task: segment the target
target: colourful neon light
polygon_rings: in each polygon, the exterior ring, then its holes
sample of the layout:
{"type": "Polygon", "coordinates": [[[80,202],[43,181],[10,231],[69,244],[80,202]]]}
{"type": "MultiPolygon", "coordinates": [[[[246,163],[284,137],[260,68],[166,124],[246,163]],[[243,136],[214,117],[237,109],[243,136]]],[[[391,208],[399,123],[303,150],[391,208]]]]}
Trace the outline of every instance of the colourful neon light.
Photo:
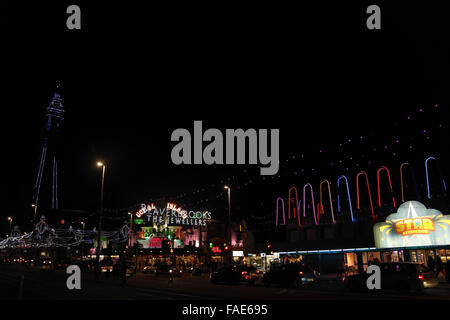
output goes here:
{"type": "Polygon", "coordinates": [[[378,199],[378,206],[382,207],[381,206],[381,202],[380,185],[380,172],[383,170],[385,170],[387,174],[389,184],[390,192],[392,196],[392,199],[394,207],[395,209],[396,205],[395,198],[394,198],[392,185],[389,171],[387,167],[383,166],[377,170],[377,181],[378,199]]]}
{"type": "Polygon", "coordinates": [[[341,179],[344,179],[346,184],[347,193],[349,206],[350,210],[351,218],[352,222],[355,222],[356,220],[354,217],[352,206],[350,193],[348,181],[347,177],[345,175],[341,175],[337,180],[337,209],[339,214],[341,210],[340,205],[339,185],[341,179]]]}
{"type": "MultiPolygon", "coordinates": [[[[431,160],[437,160],[433,157],[430,157],[425,160],[426,184],[427,182],[427,195],[429,200],[431,197],[429,182],[428,165],[428,161],[431,160]]],[[[446,190],[446,185],[445,180],[443,177],[442,179],[444,190],[445,192],[446,190]]],[[[442,175],[439,166],[438,167],[439,174],[442,178],[442,175]]]]}
{"type": "Polygon", "coordinates": [[[359,176],[361,175],[365,175],[366,179],[367,188],[369,197],[369,201],[372,217],[373,220],[376,220],[376,217],[374,212],[372,199],[371,194],[369,181],[367,173],[364,171],[362,171],[357,174],[356,179],[357,197],[357,209],[360,209],[359,187],[359,176]]]}
{"type": "Polygon", "coordinates": [[[306,187],[310,186],[309,187],[311,192],[311,198],[313,211],[314,219],[316,226],[318,223],[318,221],[316,215],[315,204],[313,190],[312,185],[309,183],[307,183],[303,188],[303,215],[305,218],[306,214],[306,187]]]}
{"type": "Polygon", "coordinates": [[[279,225],[278,220],[279,222],[278,216],[279,218],[279,201],[281,200],[282,205],[283,219],[283,224],[281,225],[285,225],[286,223],[285,210],[284,201],[285,200],[280,197],[278,197],[276,203],[276,226],[278,226],[279,225]]]}
{"type": "Polygon", "coordinates": [[[331,210],[332,222],[335,223],[336,223],[334,216],[333,204],[332,202],[331,189],[329,181],[326,179],[324,179],[324,180],[320,182],[319,189],[319,208],[319,213],[324,214],[324,211],[322,197],[322,184],[325,183],[326,183],[328,187],[329,201],[331,210]]]}
{"type": "MultiPolygon", "coordinates": [[[[295,188],[294,186],[290,188],[288,194],[288,219],[290,219],[291,215],[291,191],[294,190],[295,192],[295,203],[298,204],[299,200],[298,202],[298,195],[296,187],[295,188]]],[[[293,215],[294,219],[296,217],[299,210],[298,205],[297,206],[297,208],[294,207],[293,210],[293,215]]]]}

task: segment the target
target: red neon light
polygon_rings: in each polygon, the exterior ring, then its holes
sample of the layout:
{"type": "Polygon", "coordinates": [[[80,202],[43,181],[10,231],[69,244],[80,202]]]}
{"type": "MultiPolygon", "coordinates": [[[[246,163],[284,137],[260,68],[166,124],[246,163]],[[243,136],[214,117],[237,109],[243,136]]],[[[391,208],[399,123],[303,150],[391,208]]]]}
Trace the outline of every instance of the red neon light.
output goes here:
{"type": "Polygon", "coordinates": [[[294,207],[293,210],[293,216],[295,219],[297,214],[298,208],[298,195],[296,187],[295,188],[294,186],[289,189],[288,196],[289,201],[288,204],[288,219],[290,219],[291,215],[291,200],[292,202],[291,195],[291,191],[294,190],[295,192],[295,200],[296,206],[297,208],[294,207]]]}
{"type": "Polygon", "coordinates": [[[385,170],[387,174],[389,184],[390,192],[392,196],[392,199],[394,207],[396,207],[396,205],[395,198],[394,198],[392,185],[389,171],[387,167],[383,166],[377,170],[377,180],[378,198],[378,204],[381,208],[381,203],[380,184],[380,172],[383,170],[385,170]]]}
{"type": "Polygon", "coordinates": [[[311,200],[313,212],[314,219],[316,226],[318,223],[319,212],[318,214],[317,212],[317,218],[316,215],[315,204],[313,190],[312,185],[309,183],[308,183],[304,185],[303,190],[303,215],[305,218],[306,214],[306,188],[308,187],[310,188],[311,196],[311,200]]]}
{"type": "Polygon", "coordinates": [[[357,197],[357,209],[360,209],[359,187],[359,176],[361,175],[365,175],[366,178],[367,192],[368,190],[370,209],[371,209],[372,219],[375,220],[376,218],[373,207],[373,204],[371,194],[369,181],[367,173],[364,171],[362,171],[357,174],[356,179],[357,197]]]}

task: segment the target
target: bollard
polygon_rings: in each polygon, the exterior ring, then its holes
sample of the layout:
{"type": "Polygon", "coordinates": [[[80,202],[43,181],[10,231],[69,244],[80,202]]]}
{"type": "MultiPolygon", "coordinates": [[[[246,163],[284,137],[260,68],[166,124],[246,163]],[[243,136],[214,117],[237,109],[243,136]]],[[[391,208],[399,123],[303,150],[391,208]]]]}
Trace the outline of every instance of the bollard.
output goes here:
{"type": "Polygon", "coordinates": [[[18,285],[17,300],[22,300],[23,296],[23,289],[24,279],[24,275],[22,275],[18,277],[19,281],[18,285]]]}

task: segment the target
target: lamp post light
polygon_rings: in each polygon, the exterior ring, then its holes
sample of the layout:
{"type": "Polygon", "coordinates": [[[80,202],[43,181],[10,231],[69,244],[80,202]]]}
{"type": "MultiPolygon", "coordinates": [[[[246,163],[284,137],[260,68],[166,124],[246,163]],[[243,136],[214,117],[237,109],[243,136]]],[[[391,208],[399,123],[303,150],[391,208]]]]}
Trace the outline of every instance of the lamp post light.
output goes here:
{"type": "Polygon", "coordinates": [[[130,217],[130,229],[129,244],[130,249],[132,246],[132,242],[133,226],[133,214],[130,212],[128,212],[128,214],[130,217]]]}
{"type": "Polygon", "coordinates": [[[37,204],[33,204],[31,205],[34,209],[34,213],[33,224],[33,228],[35,227],[36,223],[37,208],[37,204]]]}
{"type": "Polygon", "coordinates": [[[101,192],[100,205],[99,221],[97,238],[97,242],[96,263],[96,273],[97,277],[99,276],[100,272],[99,266],[100,258],[101,242],[102,222],[103,209],[104,189],[105,165],[101,162],[97,162],[97,166],[102,168],[101,192]]]}
{"type": "MultiPolygon", "coordinates": [[[[81,255],[82,261],[84,257],[84,241],[82,241],[82,246],[81,255]]],[[[85,222],[81,222],[81,223],[83,227],[83,237],[84,239],[85,224],[85,222]]]]}
{"type": "Polygon", "coordinates": [[[13,218],[11,217],[9,217],[7,218],[10,224],[10,229],[9,236],[11,236],[12,230],[12,224],[13,218]]]}
{"type": "MultiPolygon", "coordinates": [[[[228,222],[227,241],[228,245],[230,248],[231,249],[231,198],[231,188],[228,186],[223,187],[229,192],[227,192],[228,198],[227,196],[228,202],[228,222]]],[[[229,250],[228,249],[227,256],[228,263],[231,263],[231,250],[229,250]]]]}

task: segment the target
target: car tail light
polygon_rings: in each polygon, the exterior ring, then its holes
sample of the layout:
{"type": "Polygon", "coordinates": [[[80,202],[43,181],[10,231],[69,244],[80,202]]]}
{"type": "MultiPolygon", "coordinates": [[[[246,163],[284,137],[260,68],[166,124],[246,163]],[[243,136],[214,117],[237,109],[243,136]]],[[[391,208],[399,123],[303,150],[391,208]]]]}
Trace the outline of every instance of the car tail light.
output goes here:
{"type": "Polygon", "coordinates": [[[423,280],[423,278],[424,278],[422,274],[419,274],[418,277],[419,280],[423,280]]]}
{"type": "Polygon", "coordinates": [[[248,273],[246,271],[242,271],[241,274],[242,275],[246,275],[248,273]]]}
{"type": "Polygon", "coordinates": [[[301,271],[298,273],[301,275],[303,275],[303,272],[301,271]]]}

